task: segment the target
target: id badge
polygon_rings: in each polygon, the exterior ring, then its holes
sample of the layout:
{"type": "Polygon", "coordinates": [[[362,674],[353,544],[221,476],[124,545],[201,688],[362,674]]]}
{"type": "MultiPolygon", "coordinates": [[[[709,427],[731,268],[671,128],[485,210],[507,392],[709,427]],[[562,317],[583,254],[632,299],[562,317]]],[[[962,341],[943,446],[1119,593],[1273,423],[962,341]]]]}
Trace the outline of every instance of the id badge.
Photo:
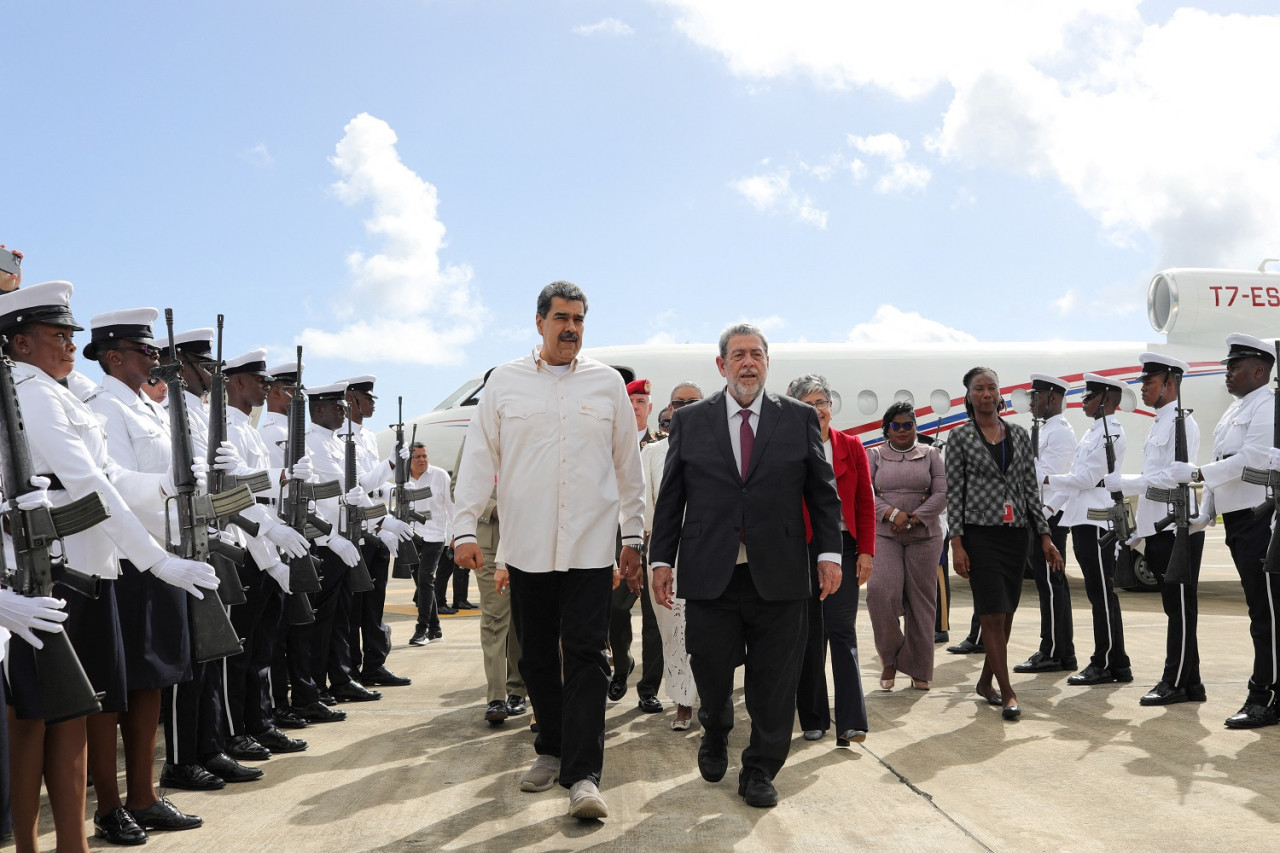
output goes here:
{"type": "Polygon", "coordinates": [[[1003,507],[1003,524],[1012,524],[1014,521],[1014,509],[1012,503],[1006,502],[1003,507]]]}

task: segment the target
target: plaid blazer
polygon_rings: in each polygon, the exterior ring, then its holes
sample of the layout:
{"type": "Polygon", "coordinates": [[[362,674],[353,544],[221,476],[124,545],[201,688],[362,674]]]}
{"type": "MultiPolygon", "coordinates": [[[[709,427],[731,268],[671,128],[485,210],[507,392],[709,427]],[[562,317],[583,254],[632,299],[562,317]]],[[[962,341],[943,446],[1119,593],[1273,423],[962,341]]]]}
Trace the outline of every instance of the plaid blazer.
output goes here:
{"type": "Polygon", "coordinates": [[[1004,423],[1011,440],[1013,455],[1006,472],[1001,473],[975,423],[971,420],[952,431],[946,446],[947,513],[949,537],[964,535],[966,525],[999,526],[1003,525],[1003,510],[1006,499],[1014,504],[1014,526],[1033,527],[1037,534],[1049,533],[1042,511],[1043,506],[1036,480],[1031,442],[1027,430],[1005,419],[1004,423]]]}

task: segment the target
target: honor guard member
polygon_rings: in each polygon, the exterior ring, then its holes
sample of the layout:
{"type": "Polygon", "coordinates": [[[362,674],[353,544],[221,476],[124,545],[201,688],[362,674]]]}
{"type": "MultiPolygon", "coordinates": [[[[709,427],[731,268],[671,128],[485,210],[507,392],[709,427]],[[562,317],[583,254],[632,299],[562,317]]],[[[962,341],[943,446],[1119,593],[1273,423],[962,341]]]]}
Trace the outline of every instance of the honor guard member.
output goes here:
{"type": "MultiPolygon", "coordinates": [[[[193,679],[162,692],[162,714],[166,743],[166,762],[161,773],[161,786],[191,790],[215,790],[223,788],[227,782],[247,782],[262,778],[261,769],[244,766],[225,752],[228,724],[222,690],[225,659],[203,663],[192,663],[193,679]]],[[[182,369],[183,393],[194,460],[203,463],[207,458],[209,419],[205,401],[211,388],[215,329],[206,327],[175,333],[172,345],[182,369]]],[[[167,363],[170,347],[168,338],[156,342],[162,362],[167,363]]]]}
{"type": "MultiPolygon", "coordinates": [[[[1203,528],[1191,535],[1192,583],[1167,583],[1165,576],[1172,554],[1175,532],[1171,527],[1157,533],[1154,526],[1168,515],[1168,504],[1149,500],[1146,494],[1148,487],[1166,488],[1176,485],[1169,474],[1175,467],[1175,422],[1177,411],[1177,381],[1189,368],[1186,362],[1160,353],[1145,352],[1138,357],[1142,366],[1141,396],[1144,404],[1155,409],[1156,414],[1144,445],[1141,475],[1123,475],[1118,471],[1103,478],[1107,492],[1121,490],[1127,495],[1139,494],[1135,538],[1143,540],[1146,565],[1159,579],[1163,607],[1168,619],[1165,663],[1161,681],[1139,700],[1142,705],[1166,705],[1192,701],[1205,702],[1206,692],[1201,678],[1197,634],[1198,612],[1196,583],[1204,542],[1203,528]]],[[[1190,413],[1184,420],[1189,453],[1199,446],[1200,430],[1190,413]]]]}
{"type": "Polygon", "coordinates": [[[1189,473],[1181,465],[1173,472],[1180,481],[1204,482],[1208,494],[1197,522],[1210,524],[1219,512],[1223,517],[1227,545],[1240,578],[1247,604],[1254,655],[1247,698],[1239,711],[1224,722],[1228,728],[1255,728],[1277,724],[1277,701],[1280,679],[1280,626],[1276,617],[1280,600],[1280,574],[1264,572],[1263,564],[1271,537],[1274,509],[1255,517],[1253,508],[1266,502],[1265,486],[1245,483],[1241,478],[1245,464],[1263,468],[1273,446],[1274,396],[1268,384],[1276,356],[1274,346],[1250,335],[1231,334],[1227,338],[1225,388],[1235,399],[1221,417],[1214,431],[1212,461],[1189,473]]]}
{"type": "MultiPolygon", "coordinates": [[[[410,539],[413,533],[408,525],[389,514],[368,523],[370,535],[365,536],[361,550],[374,584],[374,589],[354,595],[349,634],[351,662],[362,684],[385,686],[404,686],[411,683],[411,679],[394,674],[384,665],[391,649],[391,630],[383,620],[392,546],[398,548],[399,539],[410,539]]],[[[402,451],[407,460],[409,448],[397,448],[386,460],[379,457],[375,433],[363,423],[374,413],[376,398],[373,393],[376,377],[371,374],[348,378],[348,412],[357,449],[357,470],[361,485],[373,503],[386,503],[385,484],[394,477],[396,453],[402,451]]]]}
{"type": "MultiPolygon", "coordinates": [[[[617,702],[626,693],[628,677],[636,665],[631,650],[633,634],[631,610],[639,596],[641,603],[642,627],[642,672],[637,687],[639,709],[647,713],[660,713],[663,705],[657,696],[664,670],[662,640],[650,594],[644,591],[638,596],[625,584],[620,584],[613,591],[609,638],[613,659],[613,672],[608,691],[608,698],[617,702]]],[[[625,386],[635,418],[640,448],[661,439],[648,428],[648,419],[652,411],[651,384],[648,379],[636,379],[625,386]]],[[[648,568],[644,565],[646,590],[648,583],[648,568]]],[[[619,554],[622,546],[620,532],[617,547],[619,554]]],[[[642,563],[646,551],[641,548],[642,563]]]]}
{"type": "MultiPolygon", "coordinates": [[[[13,691],[12,743],[43,746],[13,752],[15,838],[22,849],[35,849],[42,771],[58,836],[69,848],[85,848],[84,823],[87,730],[115,739],[116,715],[127,708],[127,680],[115,586],[121,555],[139,569],[197,596],[218,585],[210,566],[170,556],[133,513],[161,510],[165,497],[176,493],[171,474],[143,474],[125,470],[110,459],[103,424],[87,406],[59,382],[73,371],[75,356],[74,331],[82,331],[69,310],[73,287],[66,282],[50,282],[0,296],[0,334],[9,339],[4,351],[15,363],[12,371],[35,470],[50,482],[49,501],[58,507],[97,492],[111,511],[108,519],[62,540],[67,564],[101,578],[99,597],[68,596],[66,632],[95,690],[101,693],[102,713],[48,726],[41,720],[35,663],[30,646],[19,637],[11,638],[6,673],[13,691]]],[[[146,840],[143,826],[174,828],[194,821],[141,788],[130,790],[128,803],[112,802],[104,789],[94,816],[95,833],[136,844],[146,840]]],[[[104,772],[115,781],[115,754],[104,772]]]]}
{"type": "MultiPolygon", "coordinates": [[[[116,594],[126,665],[127,709],[118,713],[130,804],[154,789],[154,763],[162,690],[192,678],[186,592],[138,569],[128,559],[121,559],[116,594]]],[[[102,419],[111,460],[125,469],[146,474],[166,474],[171,469],[171,447],[167,414],[140,393],[158,362],[152,328],[159,313],[154,307],[101,313],[91,319],[91,340],[82,352],[86,359],[99,362],[105,378],[86,403],[102,419]]],[[[120,804],[115,772],[116,752],[115,730],[104,727],[100,735],[90,737],[89,760],[100,812],[108,812],[120,804]]],[[[165,542],[167,513],[158,505],[151,512],[134,512],[155,541],[165,542]]],[[[152,792],[149,799],[167,813],[174,829],[200,826],[199,818],[183,815],[152,792]]],[[[127,840],[136,834],[116,833],[107,828],[106,837],[113,841],[127,840]]]]}
{"type": "Polygon", "coordinates": [[[1101,548],[1100,538],[1107,528],[1107,521],[1091,521],[1088,517],[1089,508],[1109,508],[1113,502],[1110,493],[1099,485],[1108,472],[1107,439],[1109,435],[1115,455],[1115,470],[1121,469],[1127,445],[1123,430],[1113,415],[1122,397],[1123,386],[1118,380],[1086,372],[1082,406],[1085,416],[1093,420],[1090,428],[1077,446],[1068,472],[1047,477],[1048,487],[1062,495],[1061,523],[1070,528],[1074,555],[1084,577],[1086,593],[1091,604],[1094,642],[1089,664],[1079,673],[1068,678],[1068,684],[1091,685],[1133,681],[1129,658],[1125,649],[1120,606],[1114,587],[1115,548],[1101,548]]]}
{"type": "MultiPolygon", "coordinates": [[[[258,349],[228,360],[224,369],[227,395],[227,440],[234,448],[238,459],[219,462],[218,466],[239,477],[266,471],[270,486],[258,495],[257,504],[241,514],[258,527],[257,536],[242,535],[249,553],[243,565],[237,568],[247,601],[231,608],[231,619],[239,637],[244,638],[244,651],[226,660],[225,699],[229,714],[228,754],[238,759],[262,760],[271,754],[304,751],[307,742],[287,737],[274,723],[269,690],[270,669],[284,610],[284,596],[289,590],[289,568],[280,560],[280,550],[298,559],[309,553],[309,542],[300,534],[281,522],[274,508],[278,486],[285,476],[281,468],[272,468],[267,446],[250,421],[251,410],[264,405],[270,374],[266,373],[265,349],[258,349]]],[[[309,476],[309,462],[305,471],[294,471],[309,476]]]]}
{"type": "MultiPolygon", "coordinates": [[[[341,629],[350,622],[352,595],[349,586],[349,570],[361,560],[358,547],[346,537],[346,520],[339,499],[333,498],[316,501],[316,513],[333,527],[329,535],[316,538],[317,555],[321,562],[321,590],[315,595],[311,667],[311,673],[318,695],[311,695],[308,685],[295,683],[291,700],[299,715],[310,721],[306,708],[318,701],[372,701],[382,698],[379,691],[367,689],[352,677],[350,654],[346,631],[341,629]]],[[[307,434],[308,453],[317,482],[344,481],[345,441],[342,435],[346,422],[347,383],[343,381],[328,385],[308,388],[308,403],[311,420],[307,434]]],[[[358,484],[345,495],[346,502],[368,501],[367,494],[358,484]]]]}
{"type": "MultiPolygon", "coordinates": [[[[1071,468],[1076,448],[1075,434],[1062,412],[1068,384],[1058,377],[1034,372],[1031,377],[1033,391],[1037,392],[1033,417],[1043,420],[1039,435],[1035,468],[1051,537],[1059,553],[1065,553],[1070,525],[1063,522],[1063,508],[1068,496],[1067,492],[1050,484],[1051,477],[1067,473],[1071,468]]],[[[1076,663],[1070,595],[1065,573],[1052,571],[1039,550],[1032,548],[1029,556],[1039,597],[1041,624],[1039,649],[1024,662],[1013,667],[1016,673],[1033,673],[1075,670],[1076,663]]]]}
{"type": "Polygon", "coordinates": [[[288,409],[295,393],[299,393],[297,366],[296,360],[266,368],[271,378],[268,385],[267,398],[259,419],[258,430],[267,447],[273,468],[283,468],[288,434],[288,409]]]}

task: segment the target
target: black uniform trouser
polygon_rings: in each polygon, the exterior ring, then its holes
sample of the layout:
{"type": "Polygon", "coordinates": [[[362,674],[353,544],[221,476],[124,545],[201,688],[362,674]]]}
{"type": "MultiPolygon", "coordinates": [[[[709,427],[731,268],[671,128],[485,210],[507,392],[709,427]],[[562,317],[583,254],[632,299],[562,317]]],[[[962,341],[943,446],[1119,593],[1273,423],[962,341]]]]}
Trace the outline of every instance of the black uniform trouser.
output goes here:
{"type": "MultiPolygon", "coordinates": [[[[318,555],[322,563],[321,589],[316,595],[314,603],[315,621],[312,626],[311,661],[311,676],[318,690],[327,683],[331,686],[339,686],[351,681],[351,661],[346,628],[350,623],[353,596],[349,586],[349,568],[340,558],[327,548],[321,548],[318,555]]],[[[309,704],[299,701],[295,693],[294,704],[309,704]]]]}
{"type": "Polygon", "coordinates": [[[437,607],[447,603],[447,596],[450,579],[453,583],[453,603],[461,603],[468,600],[469,588],[469,570],[459,567],[454,561],[449,550],[445,550],[439,559],[435,575],[434,586],[437,607]]]}
{"type": "Polygon", "coordinates": [[[223,660],[191,664],[193,679],[161,690],[161,716],[165,734],[166,762],[173,764],[189,764],[201,762],[224,747],[226,714],[221,690],[223,660]]]}
{"type": "Polygon", "coordinates": [[[1166,642],[1166,655],[1162,681],[1174,687],[1197,686],[1201,684],[1200,663],[1197,634],[1198,620],[1197,585],[1205,537],[1203,532],[1191,535],[1191,582],[1181,584],[1165,583],[1164,578],[1172,554],[1175,535],[1173,531],[1167,530],[1146,538],[1145,559],[1148,566],[1161,582],[1160,589],[1164,611],[1169,620],[1166,642]]]}
{"type": "Polygon", "coordinates": [[[605,703],[610,673],[603,651],[608,629],[613,567],[533,573],[510,566],[510,586],[513,621],[523,652],[519,666],[540,728],[534,743],[536,754],[561,757],[560,784],[566,788],[585,778],[599,785],[603,764],[605,703]]]}
{"type": "Polygon", "coordinates": [[[966,640],[974,644],[982,644],[982,633],[980,619],[976,610],[971,619],[970,631],[966,637],[966,640]]]}
{"type": "Polygon", "coordinates": [[[1263,566],[1271,535],[1272,512],[1259,519],[1254,519],[1250,508],[1223,514],[1227,544],[1236,567],[1245,596],[1250,623],[1250,634],[1254,650],[1253,668],[1248,684],[1249,692],[1248,703],[1270,705],[1275,704],[1280,685],[1280,574],[1264,572],[1263,566]]]}
{"type": "MultiPolygon", "coordinates": [[[[1072,614],[1069,589],[1065,572],[1052,571],[1045,558],[1041,548],[1031,548],[1029,555],[1039,599],[1041,624],[1039,652],[1044,656],[1062,661],[1074,659],[1076,655],[1074,644],[1072,614]]],[[[1068,532],[1074,533],[1074,529],[1059,525],[1063,514],[1059,512],[1048,520],[1051,538],[1059,552],[1065,555],[1068,532]]]]}
{"type": "Polygon", "coordinates": [[[352,672],[357,673],[362,670],[371,672],[383,666],[391,649],[391,630],[383,620],[390,562],[390,551],[376,536],[368,535],[360,549],[368,568],[374,584],[374,589],[354,595],[351,623],[350,650],[352,672]]]}
{"type": "Polygon", "coordinates": [[[233,736],[260,733],[271,725],[271,718],[263,713],[263,693],[268,680],[275,635],[282,616],[283,598],[278,585],[268,574],[260,569],[251,556],[237,569],[246,598],[245,603],[231,607],[230,621],[244,644],[242,653],[226,659],[224,691],[228,717],[228,733],[233,736]]]}
{"type": "Polygon", "coordinates": [[[435,592],[435,581],[438,565],[444,550],[445,542],[430,542],[419,539],[415,541],[419,561],[413,572],[416,586],[414,600],[418,612],[416,628],[431,632],[440,630],[440,623],[435,592]]]}
{"type": "Polygon", "coordinates": [[[1084,577],[1086,594],[1091,604],[1093,631],[1093,650],[1089,661],[1093,666],[1109,670],[1131,667],[1125,647],[1120,603],[1114,587],[1115,549],[1103,549],[1100,544],[1103,529],[1091,524],[1072,526],[1071,534],[1075,559],[1084,577]]]}
{"type": "Polygon", "coordinates": [[[944,537],[943,544],[943,549],[939,559],[938,576],[937,603],[935,621],[935,632],[949,632],[949,619],[951,590],[949,578],[948,561],[949,539],[944,537]]]}
{"type": "MultiPolygon", "coordinates": [[[[816,567],[818,553],[811,543],[810,552],[812,596],[809,600],[807,639],[797,687],[797,712],[801,730],[827,730],[832,723],[826,677],[827,646],[831,651],[831,667],[835,699],[836,729],[839,734],[852,729],[865,731],[869,729],[864,693],[861,682],[856,626],[860,590],[855,570],[846,574],[837,591],[821,600],[816,567]]],[[[858,554],[857,542],[848,531],[842,531],[841,566],[855,568],[858,554]]]]}
{"type": "Polygon", "coordinates": [[[319,689],[312,675],[312,662],[315,637],[315,623],[304,625],[289,625],[287,620],[281,620],[271,671],[271,686],[275,708],[281,709],[293,706],[302,707],[319,701],[319,689]]]}
{"type": "MultiPolygon", "coordinates": [[[[643,566],[645,587],[640,594],[642,620],[641,677],[637,685],[638,695],[657,695],[660,687],[664,669],[663,650],[661,636],[648,587],[651,580],[646,560],[643,566]]],[[[611,609],[609,629],[609,646],[613,655],[614,677],[625,682],[634,664],[631,648],[633,637],[632,619],[631,612],[637,597],[624,581],[611,593],[611,609]]]]}

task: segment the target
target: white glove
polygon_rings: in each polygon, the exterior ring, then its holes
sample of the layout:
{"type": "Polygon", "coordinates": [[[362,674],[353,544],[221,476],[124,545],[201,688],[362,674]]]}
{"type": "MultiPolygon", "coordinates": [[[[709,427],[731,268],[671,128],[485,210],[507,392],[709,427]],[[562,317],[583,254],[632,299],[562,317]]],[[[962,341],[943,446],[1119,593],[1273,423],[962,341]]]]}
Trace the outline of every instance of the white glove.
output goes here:
{"type": "Polygon", "coordinates": [[[366,492],[358,485],[347,492],[344,496],[344,502],[348,505],[352,505],[364,508],[373,507],[373,502],[366,492]]]}
{"type": "Polygon", "coordinates": [[[330,537],[327,543],[327,547],[349,567],[354,567],[359,561],[359,552],[355,545],[348,540],[339,536],[335,535],[330,537]]]}
{"type": "Polygon", "coordinates": [[[244,461],[236,447],[229,441],[223,440],[215,454],[215,468],[222,471],[233,474],[245,467],[244,461]]]}
{"type": "Polygon", "coordinates": [[[43,648],[43,641],[36,636],[35,631],[42,631],[46,633],[63,633],[62,622],[66,620],[68,614],[61,609],[67,604],[64,600],[51,597],[26,597],[8,589],[0,589],[0,625],[19,635],[35,649],[43,648]]]}
{"type": "Polygon", "coordinates": [[[314,470],[309,456],[303,455],[293,466],[290,473],[290,479],[295,479],[304,482],[311,482],[314,477],[314,470]]]}
{"type": "Polygon", "coordinates": [[[407,445],[401,444],[397,446],[397,452],[400,459],[409,460],[411,456],[411,450],[407,445]]]}
{"type": "Polygon", "coordinates": [[[388,516],[383,519],[379,533],[391,532],[395,537],[401,540],[408,540],[412,538],[413,532],[410,525],[392,516],[388,516]]]}
{"type": "Polygon", "coordinates": [[[1177,484],[1189,484],[1196,469],[1191,463],[1175,461],[1170,463],[1166,470],[1169,477],[1177,484]]]}
{"type": "Polygon", "coordinates": [[[1280,470],[1280,449],[1274,448],[1269,449],[1269,456],[1268,467],[1272,470],[1280,470]]]}
{"type": "Polygon", "coordinates": [[[397,553],[400,539],[394,533],[389,531],[385,528],[377,532],[377,537],[392,554],[397,553]]]}
{"type": "Polygon", "coordinates": [[[272,565],[267,566],[265,570],[268,574],[286,594],[290,593],[289,580],[290,573],[288,566],[278,561],[272,565]]]}
{"type": "Polygon", "coordinates": [[[16,505],[19,510],[28,511],[43,508],[51,508],[53,504],[49,501],[47,491],[51,481],[47,478],[39,476],[32,476],[29,483],[36,489],[16,498],[16,505]]]}
{"type": "Polygon", "coordinates": [[[1110,492],[1114,492],[1123,491],[1123,474],[1118,471],[1106,474],[1103,479],[1103,484],[1105,489],[1110,492]]]}
{"type": "MultiPolygon", "coordinates": [[[[208,465],[204,460],[196,459],[191,466],[191,470],[195,477],[197,491],[207,491],[207,479],[208,465]]],[[[167,497],[172,497],[178,493],[174,482],[172,467],[162,475],[160,485],[162,493],[167,497]]]]}
{"type": "Polygon", "coordinates": [[[207,563],[179,558],[174,556],[166,556],[151,569],[152,573],[162,581],[185,590],[197,599],[203,599],[202,589],[215,590],[218,586],[218,579],[212,567],[207,563]]]}
{"type": "Polygon", "coordinates": [[[310,549],[307,539],[285,524],[278,524],[266,531],[266,538],[279,548],[283,552],[291,557],[300,558],[306,555],[310,549]]]}

